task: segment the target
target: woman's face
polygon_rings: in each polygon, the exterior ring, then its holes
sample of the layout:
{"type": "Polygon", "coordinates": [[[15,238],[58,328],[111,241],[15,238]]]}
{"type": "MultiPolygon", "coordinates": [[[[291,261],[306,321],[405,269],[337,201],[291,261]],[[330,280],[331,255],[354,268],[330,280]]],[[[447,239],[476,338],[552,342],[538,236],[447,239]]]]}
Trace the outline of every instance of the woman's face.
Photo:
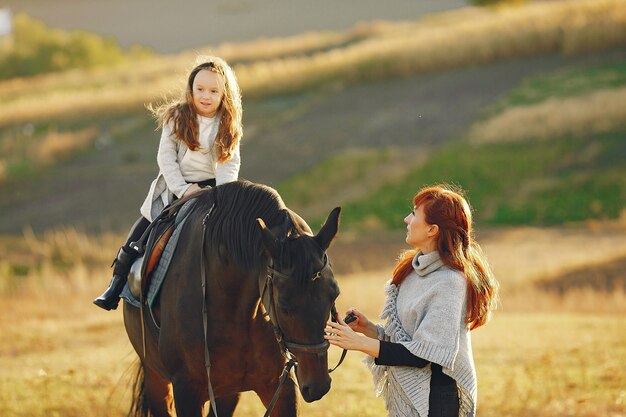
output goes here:
{"type": "Polygon", "coordinates": [[[414,207],[413,211],[406,216],[404,221],[407,225],[406,243],[417,249],[419,248],[425,253],[432,251],[436,249],[435,242],[435,238],[438,230],[438,226],[429,224],[425,221],[423,206],[414,207]]]}
{"type": "Polygon", "coordinates": [[[196,113],[206,117],[214,117],[221,103],[223,96],[223,83],[220,75],[212,71],[203,69],[198,72],[194,79],[192,89],[193,102],[196,113]]]}

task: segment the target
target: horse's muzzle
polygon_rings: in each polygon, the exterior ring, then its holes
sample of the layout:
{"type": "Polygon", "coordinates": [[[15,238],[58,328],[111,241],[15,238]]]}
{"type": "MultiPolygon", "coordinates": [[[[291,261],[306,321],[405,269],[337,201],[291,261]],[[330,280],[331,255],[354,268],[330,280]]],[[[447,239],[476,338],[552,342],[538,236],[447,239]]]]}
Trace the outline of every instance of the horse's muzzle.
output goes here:
{"type": "Polygon", "coordinates": [[[314,383],[302,385],[300,388],[301,394],[304,400],[309,403],[316,401],[320,399],[330,390],[331,384],[332,379],[328,376],[327,381],[320,383],[314,383]]]}
{"type": "Polygon", "coordinates": [[[298,363],[296,371],[296,375],[301,394],[303,398],[306,402],[311,402],[316,401],[323,397],[330,389],[332,379],[329,374],[328,366],[327,347],[324,349],[320,349],[314,352],[300,352],[297,354],[298,363]]]}

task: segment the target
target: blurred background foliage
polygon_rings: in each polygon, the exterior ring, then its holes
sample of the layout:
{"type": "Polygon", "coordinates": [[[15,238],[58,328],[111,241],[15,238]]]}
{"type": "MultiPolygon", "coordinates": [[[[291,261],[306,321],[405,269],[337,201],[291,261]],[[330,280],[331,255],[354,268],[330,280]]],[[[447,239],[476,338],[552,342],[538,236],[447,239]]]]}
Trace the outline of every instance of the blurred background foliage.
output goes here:
{"type": "Polygon", "coordinates": [[[468,2],[473,5],[480,6],[495,6],[516,5],[526,3],[526,0],[469,0],[468,2]]]}
{"type": "Polygon", "coordinates": [[[152,54],[149,48],[137,45],[125,51],[114,37],[104,37],[85,31],[69,31],[49,28],[41,21],[20,12],[13,17],[13,33],[5,39],[0,40],[0,79],[9,79],[15,77],[23,77],[78,68],[92,68],[98,66],[113,66],[125,60],[132,59],[140,59],[152,54]]]}

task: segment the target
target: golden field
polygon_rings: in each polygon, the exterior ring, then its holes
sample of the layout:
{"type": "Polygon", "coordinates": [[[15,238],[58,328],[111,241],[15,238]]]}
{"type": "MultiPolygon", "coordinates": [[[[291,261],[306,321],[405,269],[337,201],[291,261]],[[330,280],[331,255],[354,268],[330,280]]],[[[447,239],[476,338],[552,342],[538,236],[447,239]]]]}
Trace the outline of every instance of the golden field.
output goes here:
{"type": "MultiPolygon", "coordinates": [[[[473,333],[474,352],[479,380],[479,416],[626,416],[625,368],[626,356],[626,294],[622,288],[609,292],[587,288],[559,295],[541,290],[534,282],[579,268],[592,268],[626,256],[625,224],[617,222],[562,227],[553,229],[519,228],[488,230],[482,234],[483,245],[502,285],[501,305],[491,323],[473,333]]],[[[5,256],[0,264],[0,335],[0,414],[4,417],[39,416],[124,416],[130,400],[130,367],[136,357],[125,335],[120,311],[108,313],[93,307],[91,301],[104,287],[110,272],[106,265],[120,236],[88,236],[70,228],[38,236],[27,232],[23,238],[3,238],[0,242],[5,256]]],[[[375,258],[378,268],[359,269],[358,251],[369,257],[366,241],[359,246],[348,235],[339,237],[331,254],[338,270],[345,271],[337,274],[342,293],[337,302],[340,311],[355,305],[375,319],[383,303],[382,288],[392,262],[389,256],[375,258]]],[[[333,376],[333,388],[323,399],[311,404],[301,403],[301,416],[384,416],[384,403],[373,395],[370,377],[359,353],[351,352],[346,361],[333,376]]],[[[236,416],[262,415],[264,409],[254,394],[245,393],[237,411],[236,416]]],[[[397,236],[385,238],[394,253],[399,242],[397,236]]],[[[337,361],[339,350],[332,348],[331,362],[337,361]]],[[[623,274],[615,279],[623,284],[623,274]]]]}
{"type": "Polygon", "coordinates": [[[579,135],[607,132],[626,126],[626,88],[616,88],[595,91],[591,93],[567,98],[551,98],[538,104],[512,107],[486,121],[475,124],[469,133],[470,140],[474,143],[497,143],[522,141],[526,139],[544,140],[566,136],[579,135]]]}
{"type": "MultiPolygon", "coordinates": [[[[626,210],[620,218],[548,227],[508,227],[483,230],[478,236],[501,284],[501,304],[491,323],[473,333],[473,346],[479,380],[478,416],[545,417],[549,416],[626,417],[626,221],[626,210]]],[[[120,311],[107,313],[90,303],[104,288],[112,271],[108,267],[123,237],[112,233],[89,235],[72,227],[51,229],[39,235],[27,228],[21,236],[0,236],[0,417],[87,416],[122,417],[130,404],[130,369],[136,357],[125,334],[120,311]]],[[[235,66],[245,99],[303,91],[322,85],[330,91],[352,83],[463,68],[501,60],[541,55],[572,55],[626,47],[626,0],[554,0],[503,8],[465,8],[429,17],[418,22],[363,24],[345,32],[322,32],[236,44],[224,44],[196,52],[221,55],[235,66]]],[[[11,177],[10,166],[25,166],[38,174],[97,144],[102,138],[134,136],[145,126],[143,103],[156,101],[176,88],[197,53],[186,52],[176,55],[156,56],[106,69],[78,70],[0,82],[0,185],[5,186],[5,199],[22,191],[23,170],[11,177]],[[68,123],[67,131],[58,131],[55,123],[68,123]],[[92,126],[112,120],[102,131],[92,126]]],[[[613,132],[620,137],[626,118],[626,88],[595,80],[588,89],[561,96],[540,89],[544,99],[511,105],[472,124],[467,135],[474,144],[545,144],[578,134],[613,132]]],[[[383,188],[386,183],[401,183],[408,172],[436,152],[396,147],[382,150],[371,148],[349,149],[292,179],[280,193],[307,206],[301,213],[308,218],[383,188]],[[334,179],[327,174],[340,164],[342,169],[334,179]]],[[[340,312],[354,305],[375,319],[383,303],[383,287],[402,244],[402,232],[384,231],[374,221],[372,227],[341,233],[330,252],[342,293],[337,302],[340,312]]],[[[321,401],[301,405],[301,416],[385,416],[383,400],[374,397],[371,380],[359,353],[352,352],[333,376],[333,388],[321,401]]],[[[264,409],[254,394],[245,393],[236,413],[238,417],[263,415],[264,409]]],[[[571,159],[592,160],[603,145],[598,141],[571,159]]],[[[538,183],[517,178],[512,189],[526,191],[538,183]]],[[[541,185],[553,183],[561,171],[548,170],[553,177],[540,177],[541,185]]],[[[618,183],[601,197],[619,195],[618,183]]],[[[39,187],[26,205],[39,203],[39,187]]],[[[340,350],[331,348],[331,364],[336,363],[340,350]]],[[[127,152],[130,167],[139,157],[127,152]]],[[[601,170],[587,173],[596,181],[601,170]]]]}

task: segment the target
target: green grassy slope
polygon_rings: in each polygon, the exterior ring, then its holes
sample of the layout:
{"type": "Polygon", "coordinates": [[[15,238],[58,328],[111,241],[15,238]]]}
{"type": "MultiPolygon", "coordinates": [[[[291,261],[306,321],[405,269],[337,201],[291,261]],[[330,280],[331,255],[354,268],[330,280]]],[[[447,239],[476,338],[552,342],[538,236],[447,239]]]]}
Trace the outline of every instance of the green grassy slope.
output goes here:
{"type": "MultiPolygon", "coordinates": [[[[415,167],[399,181],[383,185],[346,205],[343,216],[344,225],[382,225],[388,228],[403,227],[401,220],[409,209],[412,196],[423,185],[443,182],[461,186],[466,191],[480,222],[492,224],[526,224],[549,225],[589,219],[611,219],[619,217],[626,205],[626,127],[611,131],[559,136],[540,140],[532,138],[511,143],[507,141],[479,144],[464,140],[449,145],[433,153],[426,162],[415,167]]],[[[577,96],[610,87],[619,87],[626,84],[626,60],[622,58],[608,62],[549,73],[525,81],[497,103],[487,113],[496,114],[507,108],[536,103],[562,96],[577,96]]]]}
{"type": "Polygon", "coordinates": [[[551,98],[576,96],[602,89],[607,89],[619,87],[626,85],[626,61],[621,56],[600,63],[554,71],[540,76],[527,79],[494,106],[494,112],[498,112],[508,107],[535,104],[551,98]]]}
{"type": "Polygon", "coordinates": [[[529,224],[548,225],[597,218],[615,218],[620,215],[626,201],[626,168],[623,157],[626,153],[626,130],[586,137],[565,137],[547,142],[529,143],[473,145],[465,143],[454,144],[436,153],[423,165],[415,169],[399,182],[382,187],[364,198],[352,202],[344,208],[343,224],[355,224],[375,217],[388,228],[403,227],[400,221],[409,211],[412,197],[422,185],[444,182],[460,186],[465,189],[480,221],[493,224],[529,224]]]}

